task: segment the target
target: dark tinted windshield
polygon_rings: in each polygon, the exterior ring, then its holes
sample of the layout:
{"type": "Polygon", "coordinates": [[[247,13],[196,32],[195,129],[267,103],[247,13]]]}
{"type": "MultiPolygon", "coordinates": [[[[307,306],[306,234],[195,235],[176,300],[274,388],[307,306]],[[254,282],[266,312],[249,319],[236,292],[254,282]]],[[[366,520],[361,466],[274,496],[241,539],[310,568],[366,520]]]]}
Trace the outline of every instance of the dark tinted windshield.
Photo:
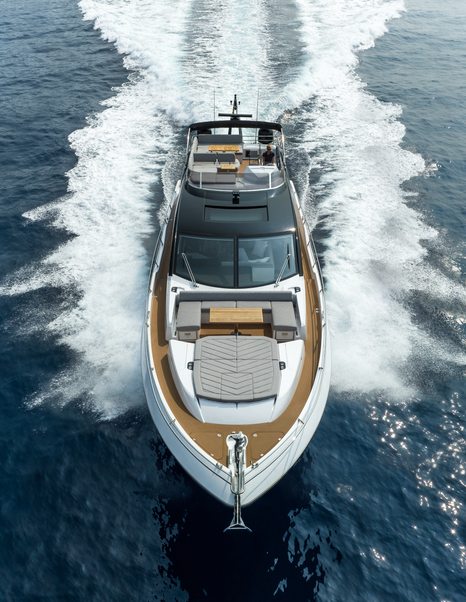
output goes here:
{"type": "Polygon", "coordinates": [[[198,283],[212,286],[227,287],[231,288],[237,286],[241,288],[261,286],[275,282],[282,270],[282,280],[296,274],[297,268],[295,250],[295,237],[293,233],[287,234],[253,238],[239,238],[237,242],[237,252],[235,253],[234,239],[198,237],[183,235],[179,236],[176,260],[175,273],[189,281],[190,277],[182,254],[185,253],[190,266],[195,278],[198,283]]]}
{"type": "Polygon", "coordinates": [[[176,274],[189,280],[190,278],[182,253],[185,253],[190,266],[195,278],[198,283],[214,286],[225,287],[234,287],[234,239],[198,237],[184,235],[179,237],[175,270],[176,274]]]}
{"type": "Polygon", "coordinates": [[[251,287],[269,284],[276,281],[283,267],[282,280],[296,274],[296,264],[293,233],[282,235],[257,238],[238,238],[238,287],[251,287]],[[290,255],[289,260],[286,255],[290,255]]]}

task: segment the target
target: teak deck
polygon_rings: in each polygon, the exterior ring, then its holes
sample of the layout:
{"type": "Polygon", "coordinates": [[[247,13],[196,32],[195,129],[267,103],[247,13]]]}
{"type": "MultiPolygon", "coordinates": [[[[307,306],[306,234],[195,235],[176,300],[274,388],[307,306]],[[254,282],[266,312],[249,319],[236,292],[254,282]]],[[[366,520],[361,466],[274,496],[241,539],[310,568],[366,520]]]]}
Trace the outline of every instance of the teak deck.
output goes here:
{"type": "MultiPolygon", "coordinates": [[[[305,250],[302,248],[303,268],[306,290],[307,334],[305,343],[305,354],[302,372],[294,397],[284,413],[274,422],[249,425],[220,425],[200,422],[188,412],[179,395],[172,377],[168,359],[168,343],[165,338],[165,320],[166,286],[171,248],[171,233],[167,232],[167,239],[159,272],[156,279],[151,306],[151,326],[150,331],[153,359],[156,375],[164,395],[174,415],[184,429],[200,447],[222,464],[227,465],[227,453],[226,438],[231,432],[240,430],[248,436],[249,442],[247,448],[247,465],[254,463],[271,450],[290,428],[297,419],[309,396],[317,371],[321,340],[320,319],[317,313],[319,309],[318,293],[305,250]]],[[[201,336],[216,334],[230,334],[233,328],[221,324],[215,325],[203,325],[201,336]]],[[[246,324],[241,330],[241,334],[262,334],[270,336],[270,325],[265,324],[261,325],[246,324]]],[[[304,235],[301,225],[300,230],[301,245],[303,245],[304,235]]]]}
{"type": "Polygon", "coordinates": [[[212,324],[218,323],[229,324],[236,324],[253,323],[260,324],[264,322],[263,314],[263,310],[259,308],[211,308],[209,314],[209,323],[212,324]]]}
{"type": "Polygon", "coordinates": [[[228,152],[239,153],[241,149],[241,146],[237,144],[214,144],[208,146],[208,151],[211,152],[228,152]]]}

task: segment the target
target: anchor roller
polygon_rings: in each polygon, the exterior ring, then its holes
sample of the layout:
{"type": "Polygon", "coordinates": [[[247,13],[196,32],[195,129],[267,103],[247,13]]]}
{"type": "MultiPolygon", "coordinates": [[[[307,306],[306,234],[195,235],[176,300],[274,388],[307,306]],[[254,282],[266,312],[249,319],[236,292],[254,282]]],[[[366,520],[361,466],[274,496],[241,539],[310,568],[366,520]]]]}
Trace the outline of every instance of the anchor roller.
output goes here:
{"type": "Polygon", "coordinates": [[[231,474],[230,488],[234,496],[233,518],[230,524],[224,531],[241,529],[251,531],[244,523],[241,517],[241,494],[244,493],[245,485],[244,472],[246,464],[246,449],[248,442],[247,436],[241,432],[229,434],[226,439],[228,450],[228,464],[231,474]]]}

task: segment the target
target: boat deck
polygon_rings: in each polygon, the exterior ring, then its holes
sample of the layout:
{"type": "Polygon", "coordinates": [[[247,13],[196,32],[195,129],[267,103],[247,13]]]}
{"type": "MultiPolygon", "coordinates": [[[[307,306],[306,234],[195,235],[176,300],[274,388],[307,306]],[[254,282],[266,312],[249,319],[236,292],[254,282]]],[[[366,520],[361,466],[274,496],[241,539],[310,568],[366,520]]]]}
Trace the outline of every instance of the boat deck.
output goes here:
{"type": "MultiPolygon", "coordinates": [[[[274,422],[249,425],[241,425],[201,423],[188,412],[179,395],[171,373],[168,356],[169,350],[168,342],[165,338],[165,322],[166,286],[170,255],[171,245],[166,244],[160,269],[156,279],[151,305],[151,320],[150,333],[154,366],[161,389],[173,413],[180,424],[193,440],[212,457],[222,464],[227,465],[227,455],[226,436],[234,431],[241,431],[247,435],[249,440],[246,459],[247,465],[252,464],[268,453],[293,425],[303,408],[309,396],[317,371],[321,340],[320,318],[318,314],[319,300],[316,284],[304,248],[302,251],[306,296],[307,327],[304,363],[300,379],[293,399],[285,411],[274,422]]],[[[235,333],[231,324],[208,324],[202,326],[200,336],[224,335],[235,333]]],[[[270,324],[245,324],[240,327],[241,334],[246,335],[271,336],[270,324]]],[[[303,231],[300,240],[304,240],[303,231]]]]}

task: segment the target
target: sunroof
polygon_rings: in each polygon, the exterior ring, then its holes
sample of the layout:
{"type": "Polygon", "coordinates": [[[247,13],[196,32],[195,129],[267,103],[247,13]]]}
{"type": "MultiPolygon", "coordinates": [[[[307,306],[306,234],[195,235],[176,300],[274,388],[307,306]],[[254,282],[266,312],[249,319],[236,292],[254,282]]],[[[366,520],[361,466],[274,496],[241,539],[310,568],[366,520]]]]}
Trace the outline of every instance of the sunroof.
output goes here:
{"type": "Polygon", "coordinates": [[[204,217],[205,221],[216,222],[243,222],[268,221],[268,215],[267,206],[245,207],[228,207],[206,206],[204,217]]]}

